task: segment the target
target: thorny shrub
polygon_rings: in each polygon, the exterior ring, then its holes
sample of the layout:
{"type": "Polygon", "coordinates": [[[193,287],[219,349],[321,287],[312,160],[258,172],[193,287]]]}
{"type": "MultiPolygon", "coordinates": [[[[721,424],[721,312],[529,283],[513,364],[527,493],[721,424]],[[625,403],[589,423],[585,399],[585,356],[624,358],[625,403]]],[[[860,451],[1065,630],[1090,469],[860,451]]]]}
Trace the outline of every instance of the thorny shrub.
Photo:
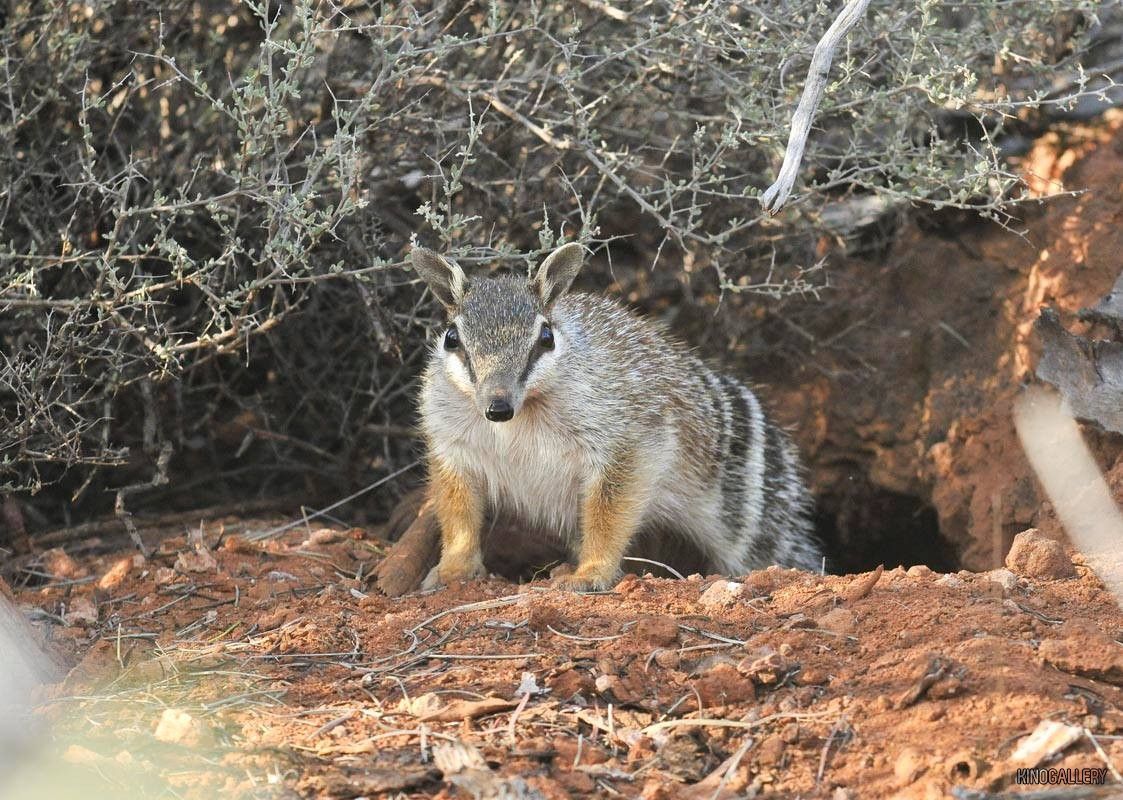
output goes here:
{"type": "MultiPolygon", "coordinates": [[[[815,289],[815,241],[845,235],[852,213],[918,203],[969,209],[999,219],[1019,194],[1000,152],[1007,131],[1032,124],[1034,109],[1059,100],[1042,87],[1076,64],[1096,6],[1048,0],[876,1],[839,51],[793,207],[771,220],[754,199],[775,175],[812,50],[838,8],[810,0],[494,2],[481,3],[158,0],[47,3],[13,0],[0,33],[0,465],[4,491],[28,491],[26,507],[45,525],[127,500],[132,509],[291,493],[320,498],[365,484],[414,459],[412,391],[435,312],[404,263],[413,238],[469,263],[524,268],[561,238],[583,240],[600,253],[590,269],[607,279],[610,266],[656,266],[708,289],[781,294],[815,289]]],[[[1078,76],[1069,94],[1089,91],[1078,76]]]]}

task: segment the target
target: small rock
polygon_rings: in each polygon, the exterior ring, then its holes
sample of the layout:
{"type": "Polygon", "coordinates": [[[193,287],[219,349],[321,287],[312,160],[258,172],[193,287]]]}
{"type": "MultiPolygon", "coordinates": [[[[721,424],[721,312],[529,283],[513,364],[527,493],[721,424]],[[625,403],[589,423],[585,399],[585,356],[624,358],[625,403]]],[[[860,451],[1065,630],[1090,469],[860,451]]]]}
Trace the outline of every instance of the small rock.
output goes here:
{"type": "Polygon", "coordinates": [[[711,584],[700,596],[698,601],[701,606],[710,609],[719,609],[733,605],[741,598],[744,588],[743,584],[734,581],[720,580],[711,584]]]}
{"type": "Polygon", "coordinates": [[[642,616],[632,630],[633,637],[643,644],[655,647],[669,647],[678,643],[680,630],[676,621],[669,616],[642,616]]]}
{"type": "Polygon", "coordinates": [[[731,665],[722,663],[715,666],[694,682],[694,687],[697,691],[704,707],[710,707],[751,701],[755,700],[756,694],[752,680],[744,676],[731,665]]]}
{"type": "Polygon", "coordinates": [[[98,610],[96,605],[89,597],[79,596],[72,599],[63,617],[66,624],[71,626],[92,627],[97,625],[98,619],[98,610]]]}
{"type": "Polygon", "coordinates": [[[1005,561],[1006,567],[1015,573],[1024,577],[1044,579],[1058,579],[1072,577],[1076,574],[1071,560],[1060,543],[1040,534],[1037,529],[1031,528],[1016,535],[1005,561]]]}
{"type": "Polygon", "coordinates": [[[213,733],[209,727],[186,712],[178,709],[169,708],[164,711],[156,727],[154,735],[157,740],[167,743],[181,745],[187,747],[196,747],[205,746],[213,743],[214,738],[213,733]]]}
{"type": "Polygon", "coordinates": [[[784,742],[788,744],[796,744],[799,740],[801,731],[798,723],[794,722],[791,722],[782,729],[780,735],[784,742]]]}
{"type": "Polygon", "coordinates": [[[906,575],[913,577],[924,578],[932,576],[934,573],[927,565],[921,564],[917,564],[909,567],[906,571],[906,575]]]}
{"type": "Polygon", "coordinates": [[[795,682],[801,686],[807,686],[824,685],[830,682],[829,672],[822,668],[804,666],[800,672],[795,677],[795,682]]]}
{"type": "Polygon", "coordinates": [[[440,696],[432,692],[427,692],[412,698],[408,700],[404,699],[399,705],[405,711],[416,717],[426,717],[434,715],[440,712],[443,706],[440,696]]]}
{"type": "Polygon", "coordinates": [[[100,762],[105,760],[103,756],[77,744],[70,744],[61,756],[62,760],[68,763],[86,767],[96,767],[100,762]]]}
{"type": "Polygon", "coordinates": [[[984,577],[988,580],[1000,586],[1004,592],[1011,592],[1017,587],[1018,581],[1018,577],[1011,570],[1004,568],[999,568],[984,573],[984,577]]]}
{"type": "Polygon", "coordinates": [[[766,737],[758,746],[756,756],[758,762],[763,765],[775,765],[780,763],[783,758],[784,752],[786,748],[786,744],[782,738],[777,735],[766,737]]]}
{"type": "Polygon", "coordinates": [[[1042,660],[1065,672],[1106,682],[1116,684],[1123,682],[1123,650],[1113,638],[1097,633],[1087,632],[1082,634],[1073,634],[1065,638],[1050,638],[1042,640],[1038,646],[1038,654],[1042,660]]]}
{"type": "Polygon", "coordinates": [[[201,573],[217,571],[218,563],[214,556],[209,550],[201,549],[197,550],[183,551],[178,554],[174,565],[175,569],[181,573],[192,572],[201,573]]]}
{"type": "Polygon", "coordinates": [[[61,548],[52,548],[42,553],[41,557],[44,570],[58,580],[72,580],[84,577],[88,574],[87,570],[79,565],[74,559],[61,548]]]}
{"type": "Polygon", "coordinates": [[[789,661],[778,653],[773,652],[757,657],[747,657],[738,662],[736,668],[739,673],[746,676],[756,683],[766,685],[778,683],[783,677],[798,667],[798,664],[789,661]]]}
{"type": "Polygon", "coordinates": [[[936,585],[946,586],[950,588],[961,588],[966,585],[964,580],[957,575],[949,573],[942,576],[936,580],[936,585]]]}
{"type": "Polygon", "coordinates": [[[611,674],[599,675],[595,680],[594,685],[597,691],[611,701],[623,704],[636,703],[642,699],[645,688],[637,676],[629,674],[622,676],[611,674]]]}
{"type": "Polygon", "coordinates": [[[819,628],[841,635],[848,635],[853,632],[856,626],[856,619],[854,613],[843,607],[837,607],[818,617],[817,624],[819,628]]]}
{"type": "Polygon", "coordinates": [[[894,775],[903,784],[912,783],[919,775],[924,767],[922,756],[916,749],[907,746],[898,755],[894,763],[894,775]]]}
{"type": "Polygon", "coordinates": [[[640,577],[633,574],[626,574],[621,579],[613,588],[613,592],[620,595],[626,595],[631,594],[643,588],[644,582],[640,577]]]}

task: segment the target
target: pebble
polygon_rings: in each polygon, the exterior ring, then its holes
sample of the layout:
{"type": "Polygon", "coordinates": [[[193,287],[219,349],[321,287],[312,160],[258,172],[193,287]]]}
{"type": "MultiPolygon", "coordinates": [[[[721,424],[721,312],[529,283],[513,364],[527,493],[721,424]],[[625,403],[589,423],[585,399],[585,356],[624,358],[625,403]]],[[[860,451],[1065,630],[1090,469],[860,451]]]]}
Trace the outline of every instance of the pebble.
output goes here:
{"type": "Polygon", "coordinates": [[[731,606],[741,598],[744,588],[743,584],[734,581],[718,580],[713,583],[703,591],[699,598],[698,603],[705,608],[716,609],[731,606]]]}
{"type": "Polygon", "coordinates": [[[642,643],[657,647],[669,647],[678,643],[680,631],[677,621],[670,617],[659,615],[640,617],[631,634],[642,643]]]}
{"type": "Polygon", "coordinates": [[[1024,577],[1044,579],[1058,579],[1072,577],[1076,574],[1075,569],[1063,546],[1060,542],[1041,535],[1036,528],[1031,528],[1016,535],[1005,561],[1006,567],[1015,573],[1024,577]]]}
{"type": "Polygon", "coordinates": [[[774,735],[766,738],[758,745],[756,756],[757,760],[760,764],[767,765],[779,764],[783,758],[784,752],[786,748],[786,742],[778,735],[774,735]]]}
{"type": "Polygon", "coordinates": [[[547,684],[551,690],[554,697],[563,701],[568,700],[576,694],[589,692],[593,688],[594,682],[589,674],[575,669],[568,669],[546,680],[547,684]]]}
{"type": "Polygon", "coordinates": [[[704,707],[710,707],[751,701],[755,700],[756,693],[752,680],[743,676],[731,665],[722,663],[715,666],[694,682],[694,687],[697,691],[704,707]]]}
{"type": "Polygon", "coordinates": [[[609,701],[624,704],[638,703],[643,697],[645,687],[637,675],[629,674],[622,676],[611,674],[605,674],[597,677],[594,682],[595,689],[609,701]]]}
{"type": "Polygon", "coordinates": [[[736,664],[736,670],[758,684],[775,684],[790,671],[794,670],[797,665],[789,661],[777,652],[771,652],[755,657],[746,657],[736,664]]]}
{"type": "Polygon", "coordinates": [[[213,743],[214,735],[210,728],[202,722],[181,709],[166,708],[156,726],[154,735],[157,740],[167,743],[181,745],[187,747],[199,747],[213,743]]]}
{"type": "Polygon", "coordinates": [[[1011,570],[1004,568],[999,568],[983,573],[984,577],[988,580],[1000,586],[1004,592],[1011,592],[1018,586],[1018,576],[1014,574],[1011,570]]]}
{"type": "Polygon", "coordinates": [[[73,626],[90,627],[96,626],[98,621],[98,610],[96,604],[87,596],[78,596],[73,599],[65,612],[62,616],[67,625],[73,626]]]}
{"type": "Polygon", "coordinates": [[[902,784],[912,783],[919,775],[923,768],[923,761],[919,752],[914,748],[906,747],[898,754],[893,767],[894,774],[902,784]]]}
{"type": "Polygon", "coordinates": [[[856,617],[851,611],[843,607],[836,607],[817,618],[817,626],[824,630],[841,635],[848,635],[853,632],[856,626],[856,617]]]}
{"type": "Polygon", "coordinates": [[[179,553],[174,564],[175,570],[181,573],[195,572],[202,573],[218,571],[218,563],[213,554],[208,549],[186,550],[179,553]]]}
{"type": "Polygon", "coordinates": [[[86,576],[89,572],[77,563],[74,559],[61,548],[53,548],[43,552],[41,556],[42,564],[45,571],[58,580],[69,580],[78,579],[86,576]]]}
{"type": "Polygon", "coordinates": [[[803,686],[825,685],[829,683],[830,677],[828,671],[822,668],[812,667],[804,667],[795,677],[795,681],[798,685],[803,686]]]}

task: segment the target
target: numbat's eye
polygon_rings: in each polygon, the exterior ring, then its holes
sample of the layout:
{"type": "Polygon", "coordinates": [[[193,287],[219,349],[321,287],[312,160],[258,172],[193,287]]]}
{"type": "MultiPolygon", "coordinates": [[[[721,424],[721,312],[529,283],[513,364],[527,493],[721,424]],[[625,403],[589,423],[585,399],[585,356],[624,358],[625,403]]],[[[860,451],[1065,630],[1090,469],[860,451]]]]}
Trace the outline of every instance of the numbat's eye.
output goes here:
{"type": "Polygon", "coordinates": [[[554,347],[554,335],[549,325],[544,323],[540,332],[539,339],[539,345],[546,350],[552,350],[554,347]]]}
{"type": "Polygon", "coordinates": [[[444,349],[450,351],[458,349],[460,346],[460,338],[457,329],[454,327],[450,327],[447,331],[444,338],[444,349]]]}

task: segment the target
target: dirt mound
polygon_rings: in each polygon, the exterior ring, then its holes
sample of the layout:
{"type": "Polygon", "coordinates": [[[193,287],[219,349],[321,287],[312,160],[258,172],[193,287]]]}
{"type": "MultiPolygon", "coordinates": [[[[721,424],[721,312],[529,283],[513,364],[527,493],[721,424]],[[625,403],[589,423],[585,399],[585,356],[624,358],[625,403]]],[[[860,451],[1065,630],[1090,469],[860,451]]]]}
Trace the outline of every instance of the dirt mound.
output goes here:
{"type": "MultiPolygon", "coordinates": [[[[931,216],[898,232],[882,259],[847,260],[830,270],[836,301],[790,306],[745,333],[804,343],[794,357],[745,366],[770,389],[778,414],[791,423],[809,460],[824,519],[823,529],[833,543],[838,571],[868,569],[880,562],[987,569],[999,566],[1015,534],[1031,525],[1060,538],[1062,532],[1023,455],[1012,423],[1012,404],[1023,384],[1032,379],[1039,345],[1031,329],[1043,307],[1056,308],[1066,329],[1079,334],[1106,335],[1106,330],[1078,318],[1077,312],[1104,297],[1120,273],[1123,248],[1123,114],[1114,112],[1095,126],[1051,134],[1038,141],[1019,166],[1037,195],[1053,197],[1006,230],[994,224],[953,216],[931,216]]],[[[1123,436],[1086,432],[1118,499],[1123,500],[1123,436]]]]}
{"type": "MultiPolygon", "coordinates": [[[[1015,768],[1037,758],[1054,766],[1105,769],[1105,757],[1123,768],[1123,659],[1115,638],[1123,628],[1123,614],[1078,557],[1075,578],[1024,578],[1007,571],[941,575],[921,567],[838,578],[772,568],[738,580],[695,577],[684,581],[627,576],[609,594],[576,596],[535,582],[521,587],[497,579],[394,600],[369,592],[366,581],[384,548],[362,530],[311,530],[258,545],[209,526],[202,536],[166,538],[150,560],[124,553],[67,558],[55,554],[28,565],[15,595],[57,657],[75,664],[63,682],[48,689],[41,714],[51,724],[52,742],[40,746],[38,781],[72,774],[88,798],[103,782],[133,787],[134,797],[171,788],[181,796],[460,796],[577,797],[595,794],[650,798],[767,795],[835,798],[942,797],[954,786],[990,791],[1013,785],[1015,768]],[[1043,719],[1063,723],[1070,739],[1056,755],[1019,753],[1043,719]]],[[[1015,564],[1055,564],[1028,551],[1037,539],[1025,539],[1015,564]]]]}

